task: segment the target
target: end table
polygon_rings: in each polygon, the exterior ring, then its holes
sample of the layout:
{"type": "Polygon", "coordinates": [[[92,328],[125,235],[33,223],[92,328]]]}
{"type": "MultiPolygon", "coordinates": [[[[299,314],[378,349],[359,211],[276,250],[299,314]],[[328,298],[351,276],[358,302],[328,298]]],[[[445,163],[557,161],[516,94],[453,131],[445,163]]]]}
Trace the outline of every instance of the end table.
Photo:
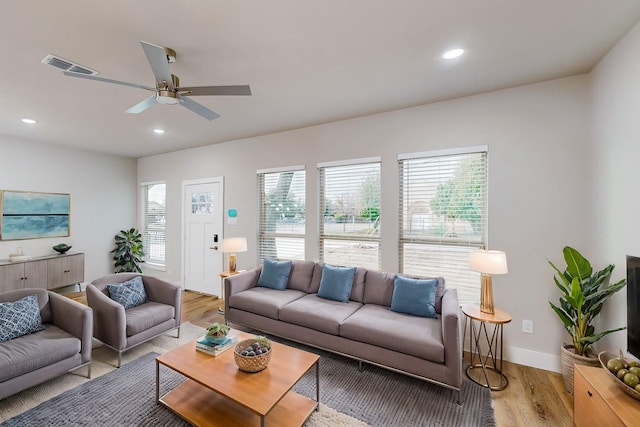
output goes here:
{"type": "MultiPolygon", "coordinates": [[[[228,271],[223,271],[218,275],[220,275],[222,283],[221,284],[221,297],[220,299],[224,302],[225,295],[224,292],[224,284],[225,278],[229,277],[236,274],[240,273],[240,271],[236,271],[232,272],[228,271]]],[[[218,309],[218,313],[220,314],[224,314],[225,310],[223,305],[218,309]]]]}
{"type": "Polygon", "coordinates": [[[466,317],[464,325],[463,340],[466,340],[467,322],[469,326],[470,356],[470,364],[466,370],[467,377],[476,383],[495,391],[503,390],[508,384],[508,378],[502,373],[503,355],[503,325],[510,322],[512,318],[509,314],[499,309],[495,309],[495,314],[490,314],[482,312],[479,305],[466,305],[461,308],[466,317]],[[487,328],[487,324],[493,324],[493,328],[487,328]],[[483,350],[487,351],[483,355],[483,350]]]}

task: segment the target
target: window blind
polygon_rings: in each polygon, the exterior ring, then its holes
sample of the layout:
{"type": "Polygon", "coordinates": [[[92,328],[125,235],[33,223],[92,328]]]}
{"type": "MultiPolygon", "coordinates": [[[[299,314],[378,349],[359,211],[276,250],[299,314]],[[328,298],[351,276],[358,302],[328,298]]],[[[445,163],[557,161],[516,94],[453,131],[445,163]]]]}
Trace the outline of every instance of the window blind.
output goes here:
{"type": "Polygon", "coordinates": [[[143,209],[143,240],[145,255],[145,262],[156,265],[165,266],[166,220],[165,222],[166,206],[166,187],[165,183],[151,183],[142,185],[144,198],[143,209]]]}
{"type": "Polygon", "coordinates": [[[282,259],[305,260],[305,195],[306,175],[305,170],[296,169],[291,170],[265,171],[258,171],[259,217],[258,221],[259,247],[259,257],[261,262],[265,259],[282,259]]]}
{"type": "Polygon", "coordinates": [[[356,161],[352,164],[328,165],[319,165],[320,191],[319,216],[320,220],[319,241],[319,252],[322,262],[333,265],[363,267],[373,269],[380,269],[380,160],[366,163],[356,161]]]}
{"type": "Polygon", "coordinates": [[[448,287],[457,289],[460,303],[475,303],[479,300],[480,286],[479,274],[469,269],[469,253],[487,245],[487,150],[478,151],[428,154],[423,157],[409,156],[399,159],[399,223],[399,270],[405,274],[429,277],[444,276],[448,287]]]}

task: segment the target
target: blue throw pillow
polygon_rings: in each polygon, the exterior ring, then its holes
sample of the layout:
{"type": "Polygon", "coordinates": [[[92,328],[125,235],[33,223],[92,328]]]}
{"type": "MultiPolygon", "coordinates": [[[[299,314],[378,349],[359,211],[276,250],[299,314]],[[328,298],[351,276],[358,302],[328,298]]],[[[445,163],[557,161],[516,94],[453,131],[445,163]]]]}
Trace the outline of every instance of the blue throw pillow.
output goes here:
{"type": "Polygon", "coordinates": [[[426,317],[437,318],[435,307],[435,296],[438,280],[436,279],[413,279],[397,275],[394,281],[394,286],[390,310],[422,317],[426,317]]]}
{"type": "Polygon", "coordinates": [[[0,303],[0,342],[5,342],[14,338],[40,331],[46,328],[42,324],[39,305],[36,295],[29,295],[16,301],[0,303]]]}
{"type": "Polygon", "coordinates": [[[110,298],[122,305],[127,309],[132,308],[147,302],[147,297],[141,276],[138,276],[123,283],[108,284],[107,287],[110,298]]]}
{"type": "Polygon", "coordinates": [[[348,268],[342,267],[335,267],[325,264],[324,263],[323,267],[319,290],[317,295],[322,298],[334,300],[342,302],[348,302],[356,270],[355,267],[348,268]]]}
{"type": "Polygon", "coordinates": [[[278,290],[282,290],[286,289],[292,264],[292,261],[276,261],[265,259],[257,285],[278,290]]]}

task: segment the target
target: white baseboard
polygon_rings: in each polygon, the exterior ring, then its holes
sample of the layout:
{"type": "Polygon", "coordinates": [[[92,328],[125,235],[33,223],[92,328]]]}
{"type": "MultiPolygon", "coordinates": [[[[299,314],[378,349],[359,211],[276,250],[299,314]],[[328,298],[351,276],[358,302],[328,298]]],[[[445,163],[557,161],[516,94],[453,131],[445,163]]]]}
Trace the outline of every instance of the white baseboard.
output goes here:
{"type": "Polygon", "coordinates": [[[560,354],[549,354],[516,347],[504,346],[504,360],[514,363],[560,373],[561,369],[560,354]]]}

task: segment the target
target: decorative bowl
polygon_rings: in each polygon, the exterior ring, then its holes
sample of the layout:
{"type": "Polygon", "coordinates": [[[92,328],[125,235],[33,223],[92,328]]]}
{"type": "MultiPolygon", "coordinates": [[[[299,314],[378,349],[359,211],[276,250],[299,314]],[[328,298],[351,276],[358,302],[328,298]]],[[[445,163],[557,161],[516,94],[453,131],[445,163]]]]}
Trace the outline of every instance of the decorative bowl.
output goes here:
{"type": "Polygon", "coordinates": [[[69,246],[65,244],[59,244],[54,246],[53,245],[53,249],[61,254],[66,252],[72,248],[72,246],[69,246]]]}
{"type": "Polygon", "coordinates": [[[269,341],[262,337],[253,337],[255,338],[246,339],[237,343],[234,349],[234,356],[236,364],[241,371],[252,373],[258,372],[264,370],[267,366],[270,360],[272,351],[269,341]],[[245,349],[256,342],[267,343],[263,346],[268,348],[268,351],[259,355],[247,356],[241,354],[245,349]]]}
{"type": "Polygon", "coordinates": [[[215,345],[216,345],[224,343],[227,339],[227,335],[215,336],[206,335],[203,340],[210,344],[215,345]]]}
{"type": "Polygon", "coordinates": [[[635,390],[627,385],[621,380],[616,377],[607,367],[607,362],[611,359],[617,357],[613,354],[603,351],[598,354],[598,358],[602,366],[609,376],[619,388],[632,397],[637,400],[640,400],[640,393],[635,390]]]}

